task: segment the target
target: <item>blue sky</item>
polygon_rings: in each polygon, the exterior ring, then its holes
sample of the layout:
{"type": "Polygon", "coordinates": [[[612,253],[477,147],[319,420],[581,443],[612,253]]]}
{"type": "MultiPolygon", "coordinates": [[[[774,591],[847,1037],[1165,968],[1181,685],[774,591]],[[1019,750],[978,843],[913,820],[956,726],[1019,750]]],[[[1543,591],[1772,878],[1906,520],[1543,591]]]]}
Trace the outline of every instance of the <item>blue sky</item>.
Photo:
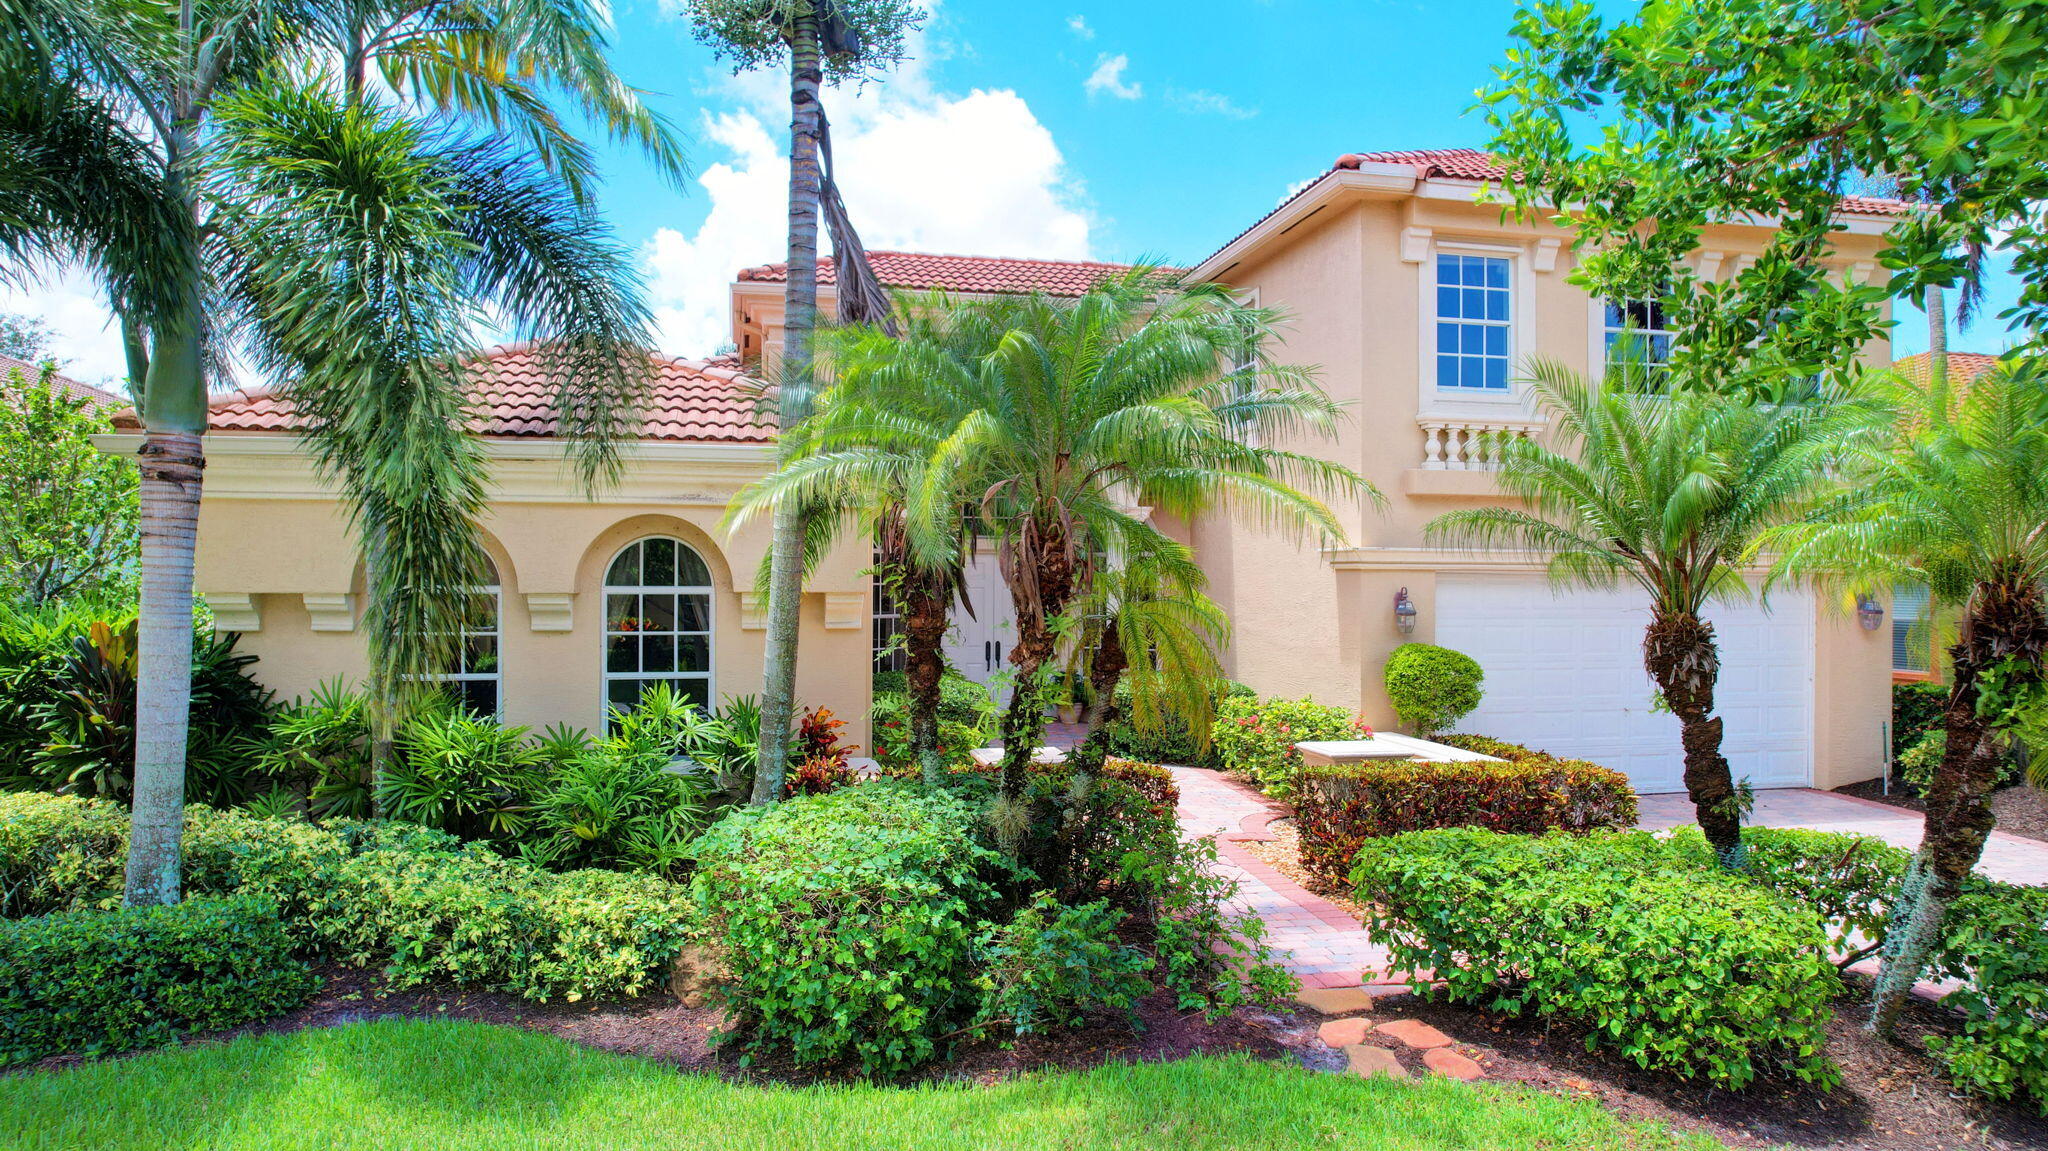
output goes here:
{"type": "MultiPolygon", "coordinates": [[[[826,94],[850,210],[870,247],[1067,258],[1199,260],[1345,151],[1483,145],[1486,127],[1469,108],[1506,50],[1512,0],[1467,0],[1444,4],[1325,0],[1122,0],[1117,4],[942,0],[912,44],[914,58],[884,84],[826,94]]],[[[725,339],[725,286],[740,266],[780,259],[787,101],[778,75],[735,76],[694,39],[674,0],[615,0],[618,69],[690,135],[695,176],[680,188],[661,182],[633,153],[614,149],[607,160],[607,217],[647,269],[665,352],[707,355],[725,339]]],[[[120,372],[119,347],[90,286],[76,275],[0,294],[0,310],[40,313],[60,329],[60,353],[82,379],[107,380],[120,372]]],[[[2003,323],[1989,318],[1955,341],[1957,348],[2003,349],[2003,323]]],[[[1897,341],[1901,353],[1925,346],[1924,320],[1903,313],[1897,341]]],[[[1990,312],[2010,302],[2012,284],[1999,282],[1990,312]]]]}

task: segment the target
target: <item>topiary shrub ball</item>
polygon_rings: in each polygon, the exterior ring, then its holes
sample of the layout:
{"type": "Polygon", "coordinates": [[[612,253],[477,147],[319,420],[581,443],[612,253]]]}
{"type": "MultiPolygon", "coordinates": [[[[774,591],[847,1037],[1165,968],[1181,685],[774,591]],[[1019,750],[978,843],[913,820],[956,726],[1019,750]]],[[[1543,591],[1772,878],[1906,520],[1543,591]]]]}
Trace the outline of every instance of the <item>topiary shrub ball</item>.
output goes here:
{"type": "Polygon", "coordinates": [[[1419,737],[1427,737],[1451,727],[1478,706],[1482,697],[1483,668],[1472,658],[1460,652],[1429,644],[1409,643],[1396,648],[1387,661],[1384,680],[1390,702],[1403,724],[1419,737]]]}

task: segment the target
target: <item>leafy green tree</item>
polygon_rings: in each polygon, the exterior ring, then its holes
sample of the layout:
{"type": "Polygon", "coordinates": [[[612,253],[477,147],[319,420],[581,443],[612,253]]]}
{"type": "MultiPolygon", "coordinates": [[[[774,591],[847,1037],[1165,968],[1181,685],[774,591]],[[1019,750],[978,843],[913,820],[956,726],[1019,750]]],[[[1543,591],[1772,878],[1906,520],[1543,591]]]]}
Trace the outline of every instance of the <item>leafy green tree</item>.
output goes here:
{"type": "Polygon", "coordinates": [[[593,478],[616,463],[610,440],[631,409],[646,320],[629,262],[576,193],[574,149],[529,149],[510,131],[537,129],[536,99],[566,89],[600,123],[635,132],[649,124],[628,88],[606,80],[601,16],[589,5],[509,0],[470,7],[382,8],[337,0],[269,0],[225,8],[117,0],[9,0],[0,6],[0,62],[21,81],[0,94],[0,144],[15,161],[0,186],[0,246],[20,268],[69,259],[95,272],[121,320],[141,422],[142,583],[134,813],[127,897],[132,905],[177,899],[192,606],[192,552],[201,487],[207,384],[236,346],[282,387],[302,416],[316,461],[341,486],[370,559],[372,660],[391,677],[445,662],[464,585],[479,556],[470,517],[481,499],[481,462],[461,423],[462,366],[485,313],[552,349],[563,380],[561,407],[593,478]],[[371,89],[350,62],[378,61],[390,83],[371,89]],[[425,106],[450,113],[430,129],[415,113],[425,106]]]}
{"type": "Polygon", "coordinates": [[[1685,784],[1702,829],[1724,867],[1741,867],[1743,801],[1722,751],[1723,723],[1712,711],[1721,662],[1712,624],[1701,615],[1710,599],[1749,595],[1744,569],[1753,543],[1766,530],[1799,517],[1828,490],[1828,467],[1870,418],[1868,404],[1819,396],[1792,405],[1739,400],[1691,388],[1658,397],[1645,396],[1617,372],[1595,384],[1558,365],[1539,361],[1532,366],[1532,392],[1550,424],[1552,444],[1512,438],[1501,445],[1500,489],[1521,505],[1466,509],[1436,517],[1425,530],[1431,540],[1523,548],[1547,556],[1553,579],[1594,588],[1631,582],[1648,594],[1652,609],[1643,644],[1644,668],[1681,725],[1685,784]]]}
{"type": "Polygon", "coordinates": [[[1970,253],[2003,246],[2025,285],[2014,320],[2036,342],[2048,327],[2048,221],[2036,208],[2048,195],[2047,9],[1988,0],[1896,4],[1886,0],[1725,0],[1644,4],[1632,17],[1610,22],[1585,0],[1542,0],[1524,6],[1513,24],[1517,46],[1483,101],[1495,132],[1493,147],[1511,161],[1510,191],[1522,209],[1548,214],[1563,203],[1583,245],[1583,276],[1611,296],[1662,288],[1676,333],[1674,358],[1734,386],[1776,395],[1786,379],[1828,370],[1846,376],[1852,352],[1885,331],[1878,307],[1885,297],[1918,299],[1960,283],[1969,301],[1975,277],[1970,253]],[[1861,190],[1866,173],[1884,173],[1887,191],[1916,203],[1887,230],[1888,285],[1844,284],[1826,267],[1844,222],[1840,197],[1861,190]],[[1778,227],[1756,264],[1726,283],[1706,283],[1685,262],[1708,223],[1746,215],[1774,220],[1778,227]]]}
{"type": "Polygon", "coordinates": [[[1892,435],[1866,442],[1844,466],[1845,487],[1799,520],[1763,534],[1753,549],[1777,552],[1773,578],[1811,579],[1847,588],[1917,583],[1960,615],[1943,718],[1946,745],[1926,796],[1925,830],[1887,933],[1871,1026],[1888,1034],[1939,938],[1946,912],[1979,859],[1994,821],[1988,798],[2005,766],[2007,736],[2048,706],[2048,604],[2043,591],[2048,571],[2048,377],[2035,360],[2004,365],[1952,393],[1937,381],[1894,378],[1885,386],[1897,417],[1892,435]]]}
{"type": "Polygon", "coordinates": [[[8,494],[0,504],[0,594],[30,606],[72,597],[125,598],[133,596],[139,545],[137,480],[133,465],[100,452],[89,437],[111,430],[106,418],[90,401],[69,396],[55,381],[53,370],[47,367],[32,381],[17,369],[0,378],[0,490],[8,494]]]}
{"type": "Polygon", "coordinates": [[[26,362],[40,364],[49,359],[55,333],[46,322],[34,316],[0,313],[0,353],[26,362]]]}
{"type": "Polygon", "coordinates": [[[1187,519],[1213,509],[1243,511],[1273,525],[1339,539],[1343,530],[1321,496],[1377,497],[1368,484],[1343,466],[1276,445],[1293,436],[1330,434],[1341,413],[1305,369],[1276,364],[1268,353],[1278,315],[1239,304],[1221,284],[1178,284],[1156,269],[1141,267],[1103,281],[1077,300],[1036,294],[984,299],[932,297],[914,306],[899,338],[870,327],[833,344],[833,389],[808,433],[808,455],[784,465],[761,486],[775,500],[823,501],[881,452],[917,457],[919,482],[907,493],[903,521],[910,551],[924,563],[943,565],[972,527],[992,540],[1006,577],[1017,619],[1014,691],[1002,721],[1001,795],[1010,805],[1020,801],[1028,758],[1044,733],[1040,673],[1056,656],[1059,620],[1090,587],[1109,556],[1175,556],[1178,546],[1149,522],[1138,503],[1187,519]]]}
{"type": "MultiPolygon", "coordinates": [[[[926,13],[908,0],[686,0],[694,32],[739,71],[788,65],[790,78],[791,132],[783,349],[780,364],[775,366],[779,427],[793,429],[812,411],[816,390],[812,374],[812,338],[817,326],[818,225],[821,207],[832,210],[842,320],[879,321],[881,314],[862,314],[866,305],[887,310],[830,182],[827,129],[819,94],[826,79],[872,81],[904,57],[904,36],[922,22],[926,13]]],[[[810,534],[810,507],[787,501],[776,504],[767,588],[767,630],[761,703],[763,732],[787,734],[793,718],[805,541],[810,534]]],[[[764,740],[752,799],[757,805],[772,802],[782,794],[787,764],[786,739],[764,740]]]]}

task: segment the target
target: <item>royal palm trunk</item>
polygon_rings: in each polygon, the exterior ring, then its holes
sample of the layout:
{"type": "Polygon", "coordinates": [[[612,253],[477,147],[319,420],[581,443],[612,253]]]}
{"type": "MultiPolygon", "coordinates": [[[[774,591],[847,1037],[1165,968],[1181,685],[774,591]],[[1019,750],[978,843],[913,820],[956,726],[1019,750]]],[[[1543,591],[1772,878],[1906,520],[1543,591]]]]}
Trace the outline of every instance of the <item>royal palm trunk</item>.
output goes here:
{"type": "MultiPolygon", "coordinates": [[[[818,162],[821,71],[817,16],[809,11],[795,20],[791,43],[791,160],[788,205],[785,331],[779,411],[781,428],[791,428],[810,413],[811,345],[816,313],[817,234],[821,177],[818,162]]],[[[782,794],[787,765],[787,738],[794,710],[794,691],[801,608],[804,513],[786,502],[774,514],[758,768],[752,796],[754,805],[770,803],[782,794]]]]}
{"type": "Polygon", "coordinates": [[[1927,796],[1923,840],[1908,869],[1883,947],[1870,1027],[1880,1034],[1888,1034],[1938,942],[1946,913],[1979,860],[1995,819],[1989,803],[2006,755],[2003,739],[1978,709],[1985,673],[2009,658],[2021,660],[2038,676],[2044,654],[2048,654],[2048,623],[2040,590],[2021,577],[1981,583],[1973,595],[1956,644],[1951,648],[1952,684],[1944,715],[1946,747],[1927,796]]]}
{"type": "Polygon", "coordinates": [[[1722,867],[1739,868],[1744,861],[1740,835],[1741,816],[1730,766],[1722,752],[1723,722],[1712,714],[1719,664],[1713,626],[1696,612],[1655,609],[1644,643],[1645,668],[1680,724],[1684,759],[1684,782],[1700,826],[1722,867]]]}

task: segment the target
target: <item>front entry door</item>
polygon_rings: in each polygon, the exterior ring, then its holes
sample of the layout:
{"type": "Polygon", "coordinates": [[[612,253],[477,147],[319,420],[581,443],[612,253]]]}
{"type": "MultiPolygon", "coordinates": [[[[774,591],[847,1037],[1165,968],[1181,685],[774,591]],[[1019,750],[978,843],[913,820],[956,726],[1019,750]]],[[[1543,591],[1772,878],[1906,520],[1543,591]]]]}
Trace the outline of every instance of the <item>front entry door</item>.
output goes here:
{"type": "Polygon", "coordinates": [[[966,566],[963,580],[965,595],[975,611],[971,617],[957,600],[951,612],[945,650],[948,660],[959,672],[984,685],[1009,668],[1008,660],[1016,633],[1012,601],[995,556],[985,549],[979,550],[966,566]]]}

